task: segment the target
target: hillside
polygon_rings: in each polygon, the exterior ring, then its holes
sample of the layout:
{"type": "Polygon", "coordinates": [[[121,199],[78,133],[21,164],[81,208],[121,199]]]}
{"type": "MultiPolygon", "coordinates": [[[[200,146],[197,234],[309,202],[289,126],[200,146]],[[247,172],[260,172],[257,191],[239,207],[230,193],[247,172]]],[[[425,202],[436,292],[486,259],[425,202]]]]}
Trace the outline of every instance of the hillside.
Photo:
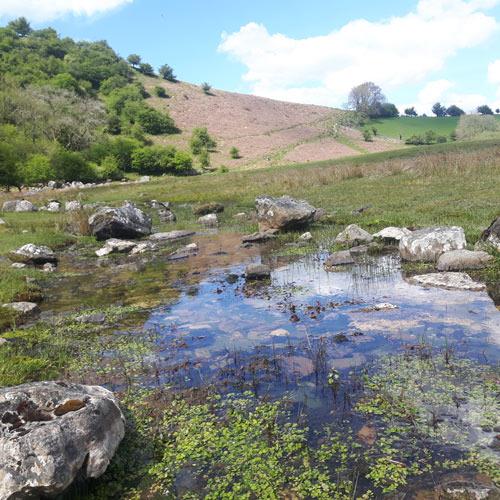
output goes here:
{"type": "Polygon", "coordinates": [[[154,137],[154,142],[161,144],[172,144],[186,149],[192,129],[196,127],[206,127],[211,135],[217,140],[218,148],[212,155],[212,166],[225,165],[229,167],[254,167],[318,161],[394,149],[401,146],[400,141],[378,138],[372,143],[364,142],[359,131],[345,128],[334,138],[329,131],[343,111],[325,107],[285,102],[249,95],[223,91],[213,89],[208,96],[197,86],[183,82],[170,82],[155,78],[139,76],[150,96],[147,100],[150,106],[168,112],[182,132],[175,135],[154,137]],[[169,98],[157,98],[152,91],[157,85],[165,88],[169,98]],[[230,159],[229,150],[234,146],[240,150],[241,158],[237,160],[230,159]]]}

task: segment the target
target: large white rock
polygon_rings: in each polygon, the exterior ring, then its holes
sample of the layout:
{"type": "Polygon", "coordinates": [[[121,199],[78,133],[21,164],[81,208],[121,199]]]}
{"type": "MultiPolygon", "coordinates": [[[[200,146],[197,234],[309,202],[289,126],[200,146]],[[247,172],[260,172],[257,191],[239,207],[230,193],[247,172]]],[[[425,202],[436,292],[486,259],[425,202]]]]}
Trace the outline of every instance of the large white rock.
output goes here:
{"type": "Polygon", "coordinates": [[[38,304],[31,302],[15,302],[3,304],[3,307],[10,309],[18,313],[22,316],[29,316],[34,314],[39,311],[38,304]]]}
{"type": "Polygon", "coordinates": [[[73,201],[67,201],[65,204],[65,211],[71,212],[76,211],[78,211],[82,209],[82,205],[80,201],[76,200],[71,200],[73,201]]]}
{"type": "Polygon", "coordinates": [[[30,202],[26,200],[21,200],[17,202],[15,210],[17,212],[32,212],[37,211],[37,208],[30,202]]]}
{"type": "Polygon", "coordinates": [[[439,273],[433,273],[421,275],[418,275],[408,278],[408,281],[413,284],[421,285],[427,287],[437,287],[452,290],[482,291],[486,289],[486,286],[482,283],[473,281],[468,274],[459,272],[443,272],[439,273]]]}
{"type": "Polygon", "coordinates": [[[376,239],[379,239],[386,243],[399,242],[403,236],[407,236],[411,234],[410,230],[406,228],[394,227],[386,227],[372,236],[376,239]]]}
{"type": "Polygon", "coordinates": [[[492,255],[488,254],[487,252],[481,251],[458,250],[454,250],[449,252],[446,252],[439,257],[437,264],[437,269],[440,271],[458,271],[470,269],[480,269],[486,267],[493,259],[492,255]]]}
{"type": "Polygon", "coordinates": [[[125,430],[123,415],[113,394],[102,387],[81,385],[58,382],[40,382],[0,389],[0,499],[15,499],[49,497],[61,494],[68,488],[78,475],[89,478],[97,478],[103,474],[123,437],[125,430]]]}
{"type": "Polygon", "coordinates": [[[206,227],[216,227],[218,223],[218,219],[217,214],[213,213],[202,216],[198,218],[198,223],[206,227]]]}
{"type": "Polygon", "coordinates": [[[373,240],[373,236],[362,228],[355,224],[351,224],[344,229],[335,239],[335,243],[341,244],[345,244],[351,246],[369,243],[373,240]]]}
{"type": "Polygon", "coordinates": [[[57,258],[54,252],[49,247],[32,244],[26,244],[14,251],[9,253],[9,258],[15,262],[21,262],[27,264],[36,264],[40,265],[48,262],[57,263],[57,258]]]}
{"type": "Polygon", "coordinates": [[[451,227],[434,227],[418,230],[402,237],[399,244],[399,248],[402,259],[409,261],[436,262],[441,254],[454,250],[460,250],[466,248],[466,241],[463,229],[460,227],[453,226],[451,227]]]}
{"type": "Polygon", "coordinates": [[[61,204],[57,201],[52,201],[47,204],[47,211],[51,212],[55,212],[55,213],[59,212],[61,208],[61,204]]]}
{"type": "Polygon", "coordinates": [[[316,209],[304,200],[296,200],[287,196],[276,198],[265,196],[261,196],[256,199],[256,205],[257,217],[260,231],[264,231],[270,229],[291,229],[305,226],[314,221],[316,209]]]}

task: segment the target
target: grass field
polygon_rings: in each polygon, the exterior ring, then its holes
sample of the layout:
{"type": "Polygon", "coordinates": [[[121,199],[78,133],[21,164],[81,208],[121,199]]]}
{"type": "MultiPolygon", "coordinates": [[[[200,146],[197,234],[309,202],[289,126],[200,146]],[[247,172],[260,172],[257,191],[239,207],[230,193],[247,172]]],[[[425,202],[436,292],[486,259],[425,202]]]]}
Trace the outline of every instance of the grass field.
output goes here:
{"type": "Polygon", "coordinates": [[[379,135],[399,139],[401,134],[403,140],[413,135],[419,135],[423,134],[427,131],[432,130],[438,134],[449,138],[450,133],[455,130],[458,124],[459,117],[444,117],[440,118],[434,117],[401,117],[397,118],[391,118],[372,120],[368,124],[377,128],[379,135]]]}

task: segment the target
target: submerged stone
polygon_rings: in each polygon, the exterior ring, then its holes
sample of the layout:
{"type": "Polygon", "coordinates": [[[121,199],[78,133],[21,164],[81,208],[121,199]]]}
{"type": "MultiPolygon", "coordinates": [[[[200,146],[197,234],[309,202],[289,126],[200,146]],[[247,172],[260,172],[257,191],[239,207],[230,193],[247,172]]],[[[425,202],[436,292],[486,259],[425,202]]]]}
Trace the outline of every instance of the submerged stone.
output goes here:
{"type": "Polygon", "coordinates": [[[271,271],[270,267],[264,264],[251,264],[246,267],[245,274],[246,280],[257,280],[268,279],[271,275],[271,271]]]}
{"type": "Polygon", "coordinates": [[[343,251],[333,252],[327,259],[324,264],[325,269],[327,270],[332,267],[348,265],[354,264],[355,262],[351,253],[348,249],[343,251]]]}
{"type": "Polygon", "coordinates": [[[456,272],[444,272],[440,273],[433,273],[414,276],[408,279],[409,283],[425,286],[438,287],[453,290],[458,290],[481,291],[486,290],[486,285],[482,283],[476,282],[466,273],[456,272]]]}

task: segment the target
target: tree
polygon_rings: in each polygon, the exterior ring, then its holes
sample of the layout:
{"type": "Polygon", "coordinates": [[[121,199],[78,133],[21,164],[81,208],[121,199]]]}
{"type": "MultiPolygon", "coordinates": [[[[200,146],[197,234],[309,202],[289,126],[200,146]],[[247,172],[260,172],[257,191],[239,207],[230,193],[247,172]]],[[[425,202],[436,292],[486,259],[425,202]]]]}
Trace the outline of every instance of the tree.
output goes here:
{"type": "Polygon", "coordinates": [[[159,86],[155,86],[153,90],[155,95],[158,97],[163,98],[169,97],[168,96],[164,87],[159,86]]]}
{"type": "Polygon", "coordinates": [[[147,76],[155,76],[154,69],[149,63],[141,63],[139,66],[139,71],[143,74],[147,76]]]}
{"type": "Polygon", "coordinates": [[[382,103],[377,105],[375,113],[371,115],[372,117],[389,118],[394,118],[399,116],[399,111],[395,105],[391,103],[382,103]]]}
{"type": "Polygon", "coordinates": [[[21,179],[16,162],[17,158],[15,148],[11,145],[0,141],[0,185],[8,190],[14,186],[21,188],[21,179]]]}
{"type": "Polygon", "coordinates": [[[127,58],[127,60],[131,66],[137,69],[141,63],[141,57],[137,54],[130,54],[127,58]]]}
{"type": "Polygon", "coordinates": [[[137,115],[137,121],[141,126],[145,133],[156,135],[172,133],[177,132],[173,119],[168,115],[148,107],[144,107],[137,115]]]}
{"type": "Polygon", "coordinates": [[[425,133],[425,143],[427,144],[431,144],[437,141],[437,134],[432,130],[430,130],[425,133]]]}
{"type": "Polygon", "coordinates": [[[7,28],[12,30],[20,37],[24,37],[32,33],[32,29],[29,23],[25,17],[21,17],[8,23],[7,28]]]}
{"type": "Polygon", "coordinates": [[[205,82],[201,84],[201,87],[204,93],[208,95],[209,95],[212,88],[211,85],[206,82],[205,82]]]}
{"type": "Polygon", "coordinates": [[[176,76],[174,75],[173,68],[168,65],[169,64],[163,64],[159,69],[159,73],[163,79],[173,82],[177,81],[176,80],[176,76]]]}
{"type": "Polygon", "coordinates": [[[414,117],[418,116],[418,114],[415,109],[415,107],[409,107],[411,108],[406,108],[404,111],[405,115],[410,117],[414,117]]]}
{"type": "Polygon", "coordinates": [[[434,104],[432,108],[432,112],[437,116],[435,117],[442,117],[446,116],[446,112],[447,112],[446,108],[443,106],[438,102],[434,104]]]}
{"type": "Polygon", "coordinates": [[[447,108],[446,113],[447,115],[456,117],[459,116],[464,115],[465,113],[462,109],[455,105],[452,105],[447,108]]]}
{"type": "Polygon", "coordinates": [[[487,105],[482,105],[477,108],[477,112],[481,114],[482,115],[492,115],[494,114],[491,108],[487,105]]]}
{"type": "Polygon", "coordinates": [[[203,149],[200,153],[198,159],[199,157],[200,166],[205,169],[210,167],[210,157],[209,152],[205,149],[203,149]]]}
{"type": "Polygon", "coordinates": [[[367,129],[364,129],[362,133],[364,138],[365,142],[372,142],[372,134],[371,130],[366,128],[367,129]]]}
{"type": "Polygon", "coordinates": [[[214,150],[217,146],[216,142],[208,133],[207,128],[195,128],[192,133],[192,136],[190,140],[190,148],[193,154],[198,155],[204,150],[210,151],[214,150]]]}
{"type": "Polygon", "coordinates": [[[40,183],[44,183],[56,178],[55,170],[51,164],[50,159],[46,156],[42,154],[35,154],[29,158],[27,162],[18,169],[23,183],[30,186],[40,183]]]}
{"type": "Polygon", "coordinates": [[[496,114],[500,114],[500,108],[498,108],[495,110],[496,114]]]}
{"type": "Polygon", "coordinates": [[[55,172],[56,180],[70,182],[74,181],[91,182],[98,180],[98,174],[86,160],[81,153],[68,151],[61,148],[58,148],[52,155],[50,160],[55,172]]]}
{"type": "Polygon", "coordinates": [[[192,159],[188,153],[177,151],[175,147],[171,146],[164,147],[158,146],[152,146],[136,149],[132,154],[132,165],[134,169],[141,174],[161,175],[168,173],[184,173],[192,169],[192,159]]]}
{"type": "Polygon", "coordinates": [[[359,113],[362,113],[368,116],[377,116],[377,111],[382,104],[386,102],[386,98],[382,92],[381,88],[376,85],[372,82],[366,82],[352,89],[349,94],[348,103],[349,108],[354,110],[359,113]]]}

